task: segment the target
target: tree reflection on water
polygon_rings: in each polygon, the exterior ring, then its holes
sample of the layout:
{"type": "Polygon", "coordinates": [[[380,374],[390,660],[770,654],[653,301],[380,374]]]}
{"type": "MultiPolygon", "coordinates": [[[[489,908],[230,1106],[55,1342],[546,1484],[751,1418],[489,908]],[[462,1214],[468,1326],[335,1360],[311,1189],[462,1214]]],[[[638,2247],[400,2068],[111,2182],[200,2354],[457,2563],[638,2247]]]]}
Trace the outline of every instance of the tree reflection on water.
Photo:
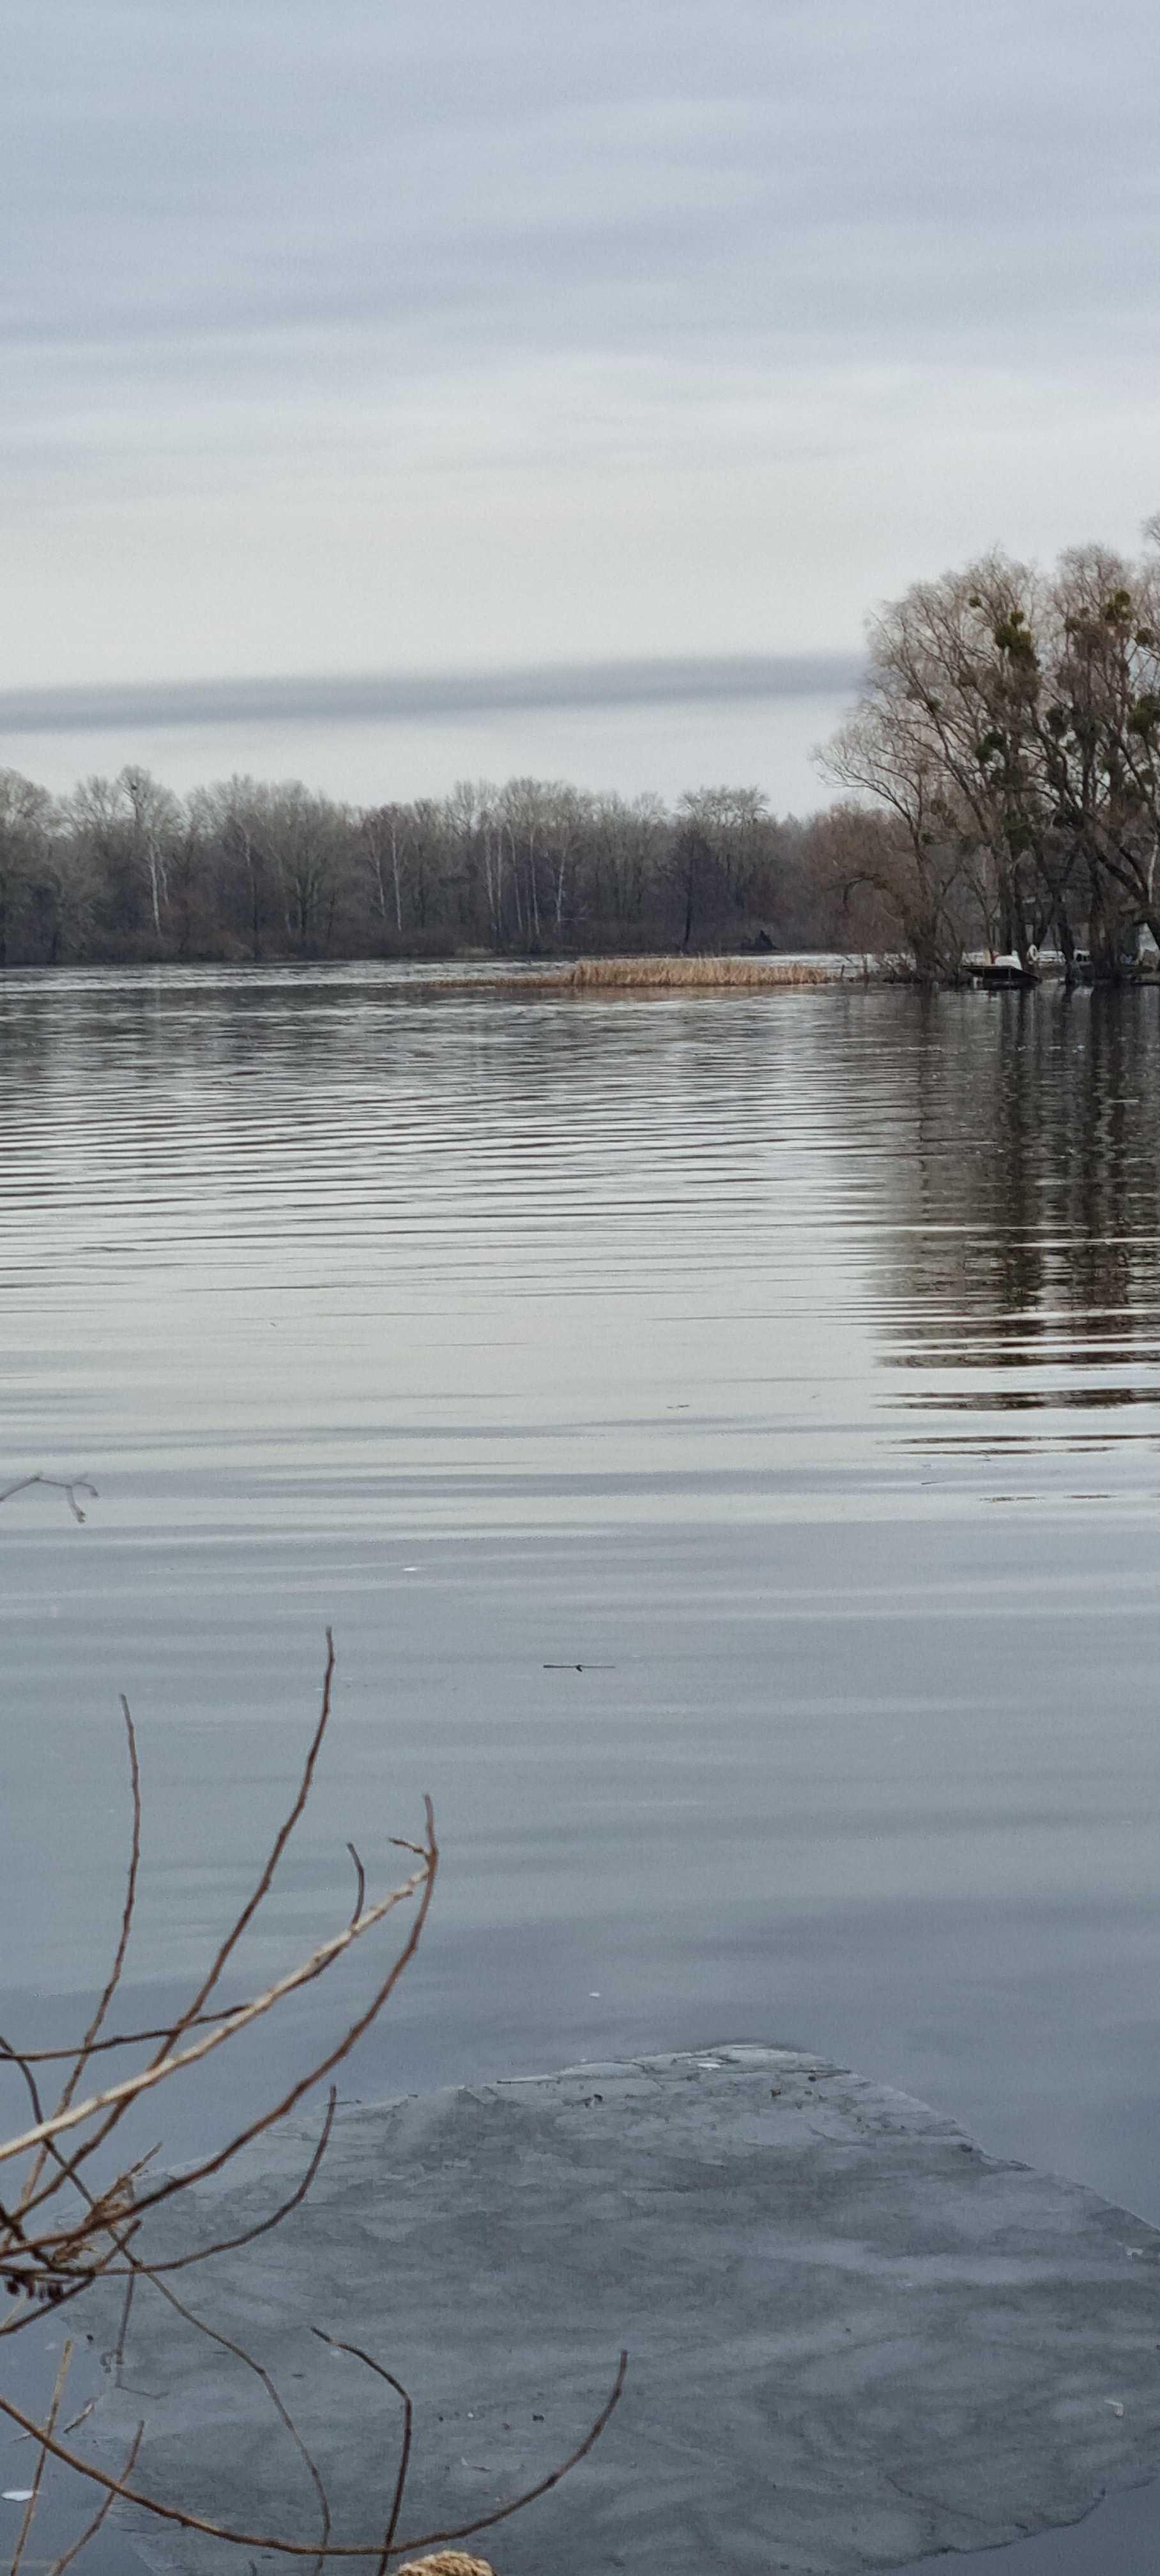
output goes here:
{"type": "Polygon", "coordinates": [[[890,1358],[925,1375],[922,1389],[898,1399],[906,1405],[952,1412],[1035,1413],[1062,1408],[1078,1412],[1154,1405],[1160,1356],[1160,1020],[1150,991],[996,996],[963,1012],[935,1001],[923,1008],[922,1040],[913,1050],[915,1150],[899,1164],[898,1298],[889,1335],[890,1358]],[[970,1375],[968,1384],[946,1385],[943,1371],[970,1375]]]}

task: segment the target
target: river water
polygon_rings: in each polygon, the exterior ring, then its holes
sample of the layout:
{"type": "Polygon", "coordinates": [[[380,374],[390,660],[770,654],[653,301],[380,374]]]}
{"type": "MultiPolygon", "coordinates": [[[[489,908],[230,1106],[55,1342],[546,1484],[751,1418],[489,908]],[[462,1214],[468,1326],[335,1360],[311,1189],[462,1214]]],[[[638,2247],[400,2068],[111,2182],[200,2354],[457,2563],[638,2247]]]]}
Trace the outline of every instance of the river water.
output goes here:
{"type": "MultiPolygon", "coordinates": [[[[586,998],[434,990],[404,970],[94,972],[0,978],[0,1485],[34,1474],[93,1482],[83,1527],[50,1485],[14,1494],[0,1513],[3,1685],[0,1887],[4,2027],[20,2037],[62,2036],[102,1977],[120,1906],[127,1818],[117,1694],[129,1694],[141,1740],[147,1815],[142,1901],[124,2011],[159,2018],[205,1959],[285,1803],[316,1709],[328,1622],[339,1652],[333,1730],[314,1798],[232,1991],[277,1972],[350,1909],[349,1835],[378,1885],[433,1794],[444,1859],[425,1949],[343,2081],[353,2095],[743,2036],[815,2047],[958,2113],[987,2147],[1065,2171],[1160,2220],[1160,1129],[1160,1036],[1155,995],[916,996],[883,990],[586,998]]],[[[227,2078],[219,2061],[169,2105],[168,2148],[190,2150],[290,2070],[369,1989],[369,1960],[303,1998],[227,2078]]]]}

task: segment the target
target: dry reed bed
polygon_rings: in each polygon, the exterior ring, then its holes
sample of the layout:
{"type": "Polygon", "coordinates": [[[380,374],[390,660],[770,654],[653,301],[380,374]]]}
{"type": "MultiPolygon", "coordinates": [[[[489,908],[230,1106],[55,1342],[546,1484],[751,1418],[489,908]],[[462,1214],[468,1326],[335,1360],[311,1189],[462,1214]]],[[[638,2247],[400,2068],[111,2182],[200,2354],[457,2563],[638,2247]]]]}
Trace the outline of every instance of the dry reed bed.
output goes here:
{"type": "Polygon", "coordinates": [[[578,960],[570,971],[568,981],[577,988],[661,988],[740,987],[812,988],[840,980],[840,970],[791,960],[779,961],[731,957],[622,956],[578,960]]]}
{"type": "Polygon", "coordinates": [[[513,992],[741,989],[796,990],[828,986],[843,980],[842,965],[827,966],[790,960],[776,961],[733,957],[642,956],[587,957],[553,970],[487,979],[487,988],[513,992]]]}

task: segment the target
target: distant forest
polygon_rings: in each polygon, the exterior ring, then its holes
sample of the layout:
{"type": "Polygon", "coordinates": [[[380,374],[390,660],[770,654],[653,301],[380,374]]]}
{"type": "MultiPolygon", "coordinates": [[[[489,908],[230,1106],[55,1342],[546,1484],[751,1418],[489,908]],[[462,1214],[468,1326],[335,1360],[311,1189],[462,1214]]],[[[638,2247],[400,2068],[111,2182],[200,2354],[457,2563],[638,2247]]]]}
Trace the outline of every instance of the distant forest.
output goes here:
{"type": "Polygon", "coordinates": [[[778,821],[758,791],[718,789],[687,795],[673,811],[649,795],[631,801],[525,778],[498,788],[461,782],[447,798],[354,809],[294,783],[266,784],[243,777],[178,798],[145,769],[130,766],[113,779],[92,777],[59,802],[15,771],[0,769],[0,966],[100,962],[422,957],[481,951],[501,955],[846,946],[855,927],[873,945],[890,927],[878,898],[854,898],[844,881],[831,817],[778,821]]]}
{"type": "Polygon", "coordinates": [[[294,783],[268,785],[242,776],[179,798],[140,767],[89,779],[59,802],[14,770],[0,770],[0,965],[167,960],[234,960],[834,948],[894,957],[923,982],[956,981],[973,946],[1031,957],[1048,943],[1109,979],[1133,968],[1143,932],[1160,945],[1160,519],[1138,563],[1095,545],[1069,551],[1050,576],[998,553],[912,589],[870,621],[863,699],[819,758],[839,800],[805,819],[778,819],[756,788],[709,788],[683,795],[674,807],[522,777],[500,787],[460,782],[446,798],[352,808],[294,783]]]}

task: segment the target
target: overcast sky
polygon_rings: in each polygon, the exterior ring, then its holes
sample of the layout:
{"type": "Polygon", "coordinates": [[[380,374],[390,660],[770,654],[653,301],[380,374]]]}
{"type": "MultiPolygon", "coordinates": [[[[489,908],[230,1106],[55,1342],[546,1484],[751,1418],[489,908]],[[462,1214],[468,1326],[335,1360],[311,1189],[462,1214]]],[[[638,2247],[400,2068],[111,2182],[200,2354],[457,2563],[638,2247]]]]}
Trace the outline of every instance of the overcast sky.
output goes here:
{"type": "Polygon", "coordinates": [[[80,771],[140,756],[177,784],[238,768],[297,775],[359,797],[432,791],[461,774],[521,769],[665,791],[724,776],[764,785],[779,808],[817,799],[808,748],[837,716],[872,601],[997,540],[1040,556],[1093,533],[1128,546],[1160,499],[1157,381],[1160,21],[1150,0],[970,0],[582,0],[7,0],[0,106],[4,350],[0,756],[59,786],[80,771]],[[439,679],[374,700],[367,677],[439,679]],[[292,681],[281,697],[225,685],[292,681]]]}

